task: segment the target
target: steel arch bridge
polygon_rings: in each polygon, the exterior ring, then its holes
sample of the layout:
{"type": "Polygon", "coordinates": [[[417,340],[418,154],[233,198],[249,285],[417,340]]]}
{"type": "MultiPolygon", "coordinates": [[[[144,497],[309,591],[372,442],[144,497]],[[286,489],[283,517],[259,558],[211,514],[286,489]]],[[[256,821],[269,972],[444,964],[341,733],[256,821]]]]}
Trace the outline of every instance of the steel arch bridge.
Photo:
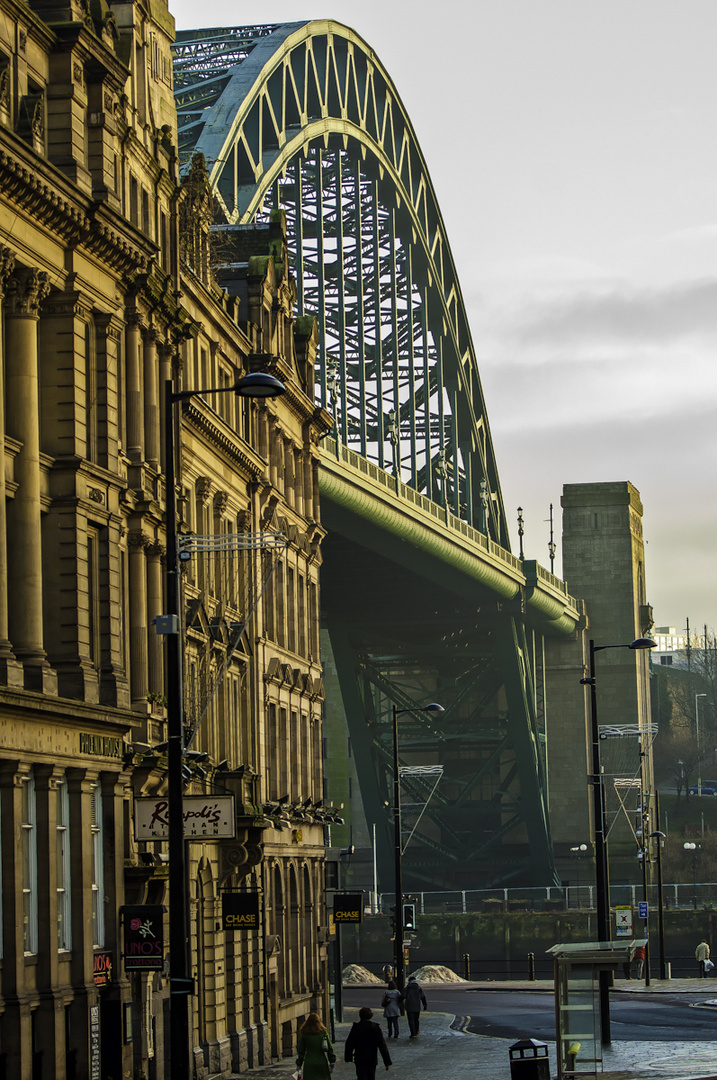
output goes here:
{"type": "MultiPolygon", "coordinates": [[[[322,483],[322,512],[329,529],[322,573],[322,600],[338,675],[340,703],[354,747],[366,819],[385,824],[381,862],[390,875],[392,839],[384,807],[390,787],[391,710],[440,698],[449,708],[439,724],[416,712],[404,720],[401,739],[403,765],[445,762],[446,775],[423,820],[407,862],[407,886],[473,886],[519,879],[545,885],[556,882],[547,814],[544,633],[548,624],[562,634],[576,625],[578,614],[561,581],[511,556],[499,480],[472,339],[440,210],[415,133],[397,92],[374,51],[353,31],[331,20],[179,32],[173,51],[180,165],[203,153],[218,209],[220,230],[268,220],[276,208],[286,213],[300,312],[318,319],[317,400],[337,418],[328,487],[322,483]],[[393,484],[390,513],[409,520],[413,502],[430,508],[433,529],[461,527],[473,546],[470,558],[492,560],[507,587],[502,593],[411,557],[392,537],[331,496],[337,475],[356,466],[393,484]],[[538,596],[544,614],[526,622],[525,598],[538,596]]],[[[409,778],[405,795],[420,804],[423,781],[409,778]]]]}
{"type": "Polygon", "coordinates": [[[355,32],[330,20],[273,26],[179,32],[174,61],[180,161],[199,151],[205,156],[217,202],[228,225],[262,219],[273,206],[285,209],[294,248],[299,310],[317,316],[320,336],[317,384],[321,403],[335,415],[341,443],[364,455],[509,548],[500,487],[473,344],[441,213],[411,122],[390,79],[375,54],[355,32]]]}

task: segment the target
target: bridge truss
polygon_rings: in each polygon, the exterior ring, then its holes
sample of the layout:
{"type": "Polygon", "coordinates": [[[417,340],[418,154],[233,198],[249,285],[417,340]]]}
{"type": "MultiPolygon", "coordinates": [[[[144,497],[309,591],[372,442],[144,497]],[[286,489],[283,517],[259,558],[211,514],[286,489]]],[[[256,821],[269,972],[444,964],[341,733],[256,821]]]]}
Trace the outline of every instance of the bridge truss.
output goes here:
{"type": "MultiPolygon", "coordinates": [[[[204,155],[219,214],[218,231],[267,222],[277,209],[286,214],[300,312],[318,321],[317,401],[336,417],[335,442],[430,501],[511,559],[503,502],[474,348],[443,220],[420,147],[400,97],[374,52],[355,32],[331,20],[179,32],[173,51],[180,165],[187,168],[196,152],[204,155]]],[[[418,575],[405,583],[413,598],[395,589],[404,551],[385,561],[383,539],[373,542],[372,589],[360,589],[347,606],[347,572],[367,551],[356,545],[356,520],[332,509],[322,490],[323,518],[328,527],[322,594],[348,728],[359,757],[359,777],[366,816],[385,826],[382,864],[390,868],[390,822],[385,814],[391,703],[407,708],[411,701],[451,699],[441,725],[428,733],[425,720],[402,725],[402,756],[406,767],[441,762],[447,769],[412,845],[408,881],[423,885],[451,880],[471,888],[465,866],[481,866],[482,883],[526,879],[549,885],[555,881],[546,806],[543,651],[541,634],[525,627],[519,595],[509,614],[490,591],[464,597],[457,612],[454,593],[437,592],[418,575]],[[431,629],[438,617],[457,621],[449,633],[431,629]]],[[[419,780],[409,779],[407,795],[419,804],[425,793],[419,780]]]]}

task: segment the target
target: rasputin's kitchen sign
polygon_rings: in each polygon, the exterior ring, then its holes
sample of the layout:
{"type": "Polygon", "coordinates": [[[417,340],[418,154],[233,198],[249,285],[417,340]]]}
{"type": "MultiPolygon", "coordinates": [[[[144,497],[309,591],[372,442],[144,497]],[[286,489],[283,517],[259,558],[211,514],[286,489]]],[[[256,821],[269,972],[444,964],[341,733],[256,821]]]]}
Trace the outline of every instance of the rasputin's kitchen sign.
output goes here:
{"type": "MultiPolygon", "coordinates": [[[[185,839],[202,838],[230,838],[235,836],[234,796],[229,795],[209,798],[205,796],[185,796],[183,800],[184,835],[185,839]]],[[[162,840],[168,837],[168,816],[169,804],[167,798],[140,798],[135,801],[135,840],[140,841],[162,840]]]]}

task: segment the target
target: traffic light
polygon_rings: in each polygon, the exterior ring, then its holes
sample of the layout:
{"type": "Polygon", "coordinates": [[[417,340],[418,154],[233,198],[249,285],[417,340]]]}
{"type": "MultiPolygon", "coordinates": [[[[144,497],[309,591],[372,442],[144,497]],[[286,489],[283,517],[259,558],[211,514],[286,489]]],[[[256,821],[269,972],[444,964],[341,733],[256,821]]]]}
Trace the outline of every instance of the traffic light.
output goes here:
{"type": "Polygon", "coordinates": [[[416,905],[412,903],[403,905],[403,926],[404,930],[416,930],[416,905]]]}

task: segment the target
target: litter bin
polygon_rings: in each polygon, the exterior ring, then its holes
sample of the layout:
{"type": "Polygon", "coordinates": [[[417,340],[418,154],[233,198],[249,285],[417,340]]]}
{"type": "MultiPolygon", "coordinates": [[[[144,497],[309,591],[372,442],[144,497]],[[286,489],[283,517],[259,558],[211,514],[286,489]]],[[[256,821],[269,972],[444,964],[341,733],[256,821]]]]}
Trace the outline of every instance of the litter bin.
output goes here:
{"type": "Polygon", "coordinates": [[[550,1080],[550,1070],[547,1044],[531,1039],[523,1039],[511,1045],[509,1049],[511,1080],[550,1080]]]}

